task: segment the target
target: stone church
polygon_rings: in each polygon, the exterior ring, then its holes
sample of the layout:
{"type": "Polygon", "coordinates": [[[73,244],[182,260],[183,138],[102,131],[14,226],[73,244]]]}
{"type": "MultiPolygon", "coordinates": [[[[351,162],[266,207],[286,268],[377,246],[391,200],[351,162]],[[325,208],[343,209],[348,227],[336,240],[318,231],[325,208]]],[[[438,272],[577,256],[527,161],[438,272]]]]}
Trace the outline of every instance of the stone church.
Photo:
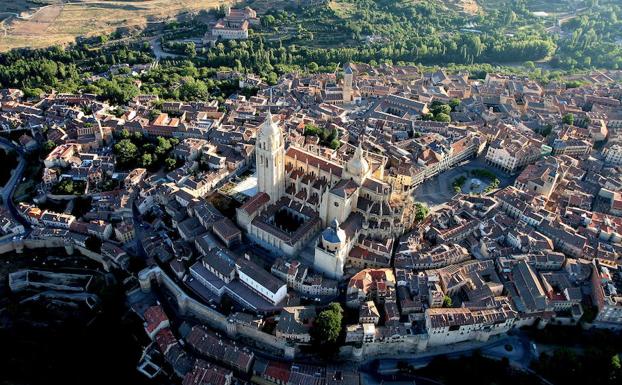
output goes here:
{"type": "Polygon", "coordinates": [[[282,130],[269,112],[259,131],[256,146],[256,167],[258,182],[258,193],[237,209],[237,223],[245,230],[250,239],[279,255],[295,259],[305,247],[313,248],[315,269],[330,278],[342,278],[347,264],[360,268],[388,266],[391,256],[392,240],[410,228],[413,222],[414,203],[410,195],[399,192],[384,180],[384,170],[387,160],[383,155],[365,153],[362,142],[357,147],[346,145],[341,153],[330,157],[323,156],[293,145],[286,148],[282,130]]]}

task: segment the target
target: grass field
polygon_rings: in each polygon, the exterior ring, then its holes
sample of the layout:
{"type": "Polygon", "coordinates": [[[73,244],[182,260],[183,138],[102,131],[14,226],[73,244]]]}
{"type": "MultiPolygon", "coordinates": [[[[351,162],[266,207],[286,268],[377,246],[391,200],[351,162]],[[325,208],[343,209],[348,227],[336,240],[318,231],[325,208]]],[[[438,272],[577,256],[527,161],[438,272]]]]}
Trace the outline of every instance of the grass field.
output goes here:
{"type": "Polygon", "coordinates": [[[46,5],[55,4],[59,3],[63,0],[5,0],[0,2],[0,15],[5,14],[22,14],[23,12],[27,12],[33,9],[36,9],[46,5]]]}
{"type": "Polygon", "coordinates": [[[231,2],[227,0],[75,0],[71,1],[57,0],[30,1],[22,0],[10,0],[6,5],[4,1],[0,1],[0,12],[13,12],[22,15],[20,17],[4,14],[5,18],[0,24],[0,51],[5,51],[13,48],[30,47],[34,48],[45,47],[55,44],[62,44],[74,41],[76,37],[94,35],[111,32],[120,27],[142,27],[149,23],[175,17],[181,14],[201,11],[216,7],[231,2]],[[26,12],[31,7],[36,7],[26,12]]]}

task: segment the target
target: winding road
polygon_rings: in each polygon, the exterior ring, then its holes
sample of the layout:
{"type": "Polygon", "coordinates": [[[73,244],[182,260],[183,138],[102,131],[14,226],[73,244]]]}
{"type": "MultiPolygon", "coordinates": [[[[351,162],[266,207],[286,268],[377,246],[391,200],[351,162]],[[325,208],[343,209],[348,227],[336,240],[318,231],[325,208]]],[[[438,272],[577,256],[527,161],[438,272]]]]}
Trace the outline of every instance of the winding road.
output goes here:
{"type": "Polygon", "coordinates": [[[26,162],[23,149],[12,142],[0,136],[0,147],[4,148],[7,151],[16,151],[19,156],[19,164],[13,172],[10,179],[2,189],[2,206],[9,211],[14,219],[23,225],[26,230],[25,235],[27,235],[30,231],[31,226],[18,212],[13,202],[13,195],[18,184],[22,179],[26,166],[26,162]]]}

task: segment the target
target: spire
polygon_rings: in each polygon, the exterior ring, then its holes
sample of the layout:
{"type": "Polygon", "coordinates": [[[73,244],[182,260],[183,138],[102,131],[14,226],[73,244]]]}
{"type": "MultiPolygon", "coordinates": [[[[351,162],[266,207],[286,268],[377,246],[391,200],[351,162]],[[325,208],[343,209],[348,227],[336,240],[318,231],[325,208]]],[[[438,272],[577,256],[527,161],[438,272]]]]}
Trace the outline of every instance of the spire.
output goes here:
{"type": "Polygon", "coordinates": [[[271,115],[270,109],[268,109],[265,120],[260,130],[260,135],[263,136],[278,136],[282,133],[278,125],[273,121],[272,114],[271,115]]]}
{"type": "Polygon", "coordinates": [[[354,154],[354,158],[359,159],[363,158],[362,140],[362,137],[360,141],[359,139],[359,142],[354,154]]]}
{"type": "MultiPolygon", "coordinates": [[[[362,139],[361,139],[355,152],[353,156],[347,164],[347,168],[350,173],[357,176],[361,177],[366,175],[369,170],[369,164],[365,158],[363,153],[362,144],[362,139]]],[[[359,180],[357,183],[361,183],[359,180]]]]}

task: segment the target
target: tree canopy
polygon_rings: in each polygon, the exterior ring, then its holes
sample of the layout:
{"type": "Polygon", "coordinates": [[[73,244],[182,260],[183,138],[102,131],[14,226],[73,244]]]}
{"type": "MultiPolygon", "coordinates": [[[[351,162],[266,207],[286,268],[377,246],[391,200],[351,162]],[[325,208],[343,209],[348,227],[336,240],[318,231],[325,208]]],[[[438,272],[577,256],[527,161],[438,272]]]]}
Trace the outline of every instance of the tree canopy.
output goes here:
{"type": "Polygon", "coordinates": [[[337,342],[342,330],[343,310],[339,303],[331,303],[328,308],[319,313],[315,320],[314,324],[311,330],[312,337],[315,343],[319,345],[327,344],[332,345],[337,342]]]}

